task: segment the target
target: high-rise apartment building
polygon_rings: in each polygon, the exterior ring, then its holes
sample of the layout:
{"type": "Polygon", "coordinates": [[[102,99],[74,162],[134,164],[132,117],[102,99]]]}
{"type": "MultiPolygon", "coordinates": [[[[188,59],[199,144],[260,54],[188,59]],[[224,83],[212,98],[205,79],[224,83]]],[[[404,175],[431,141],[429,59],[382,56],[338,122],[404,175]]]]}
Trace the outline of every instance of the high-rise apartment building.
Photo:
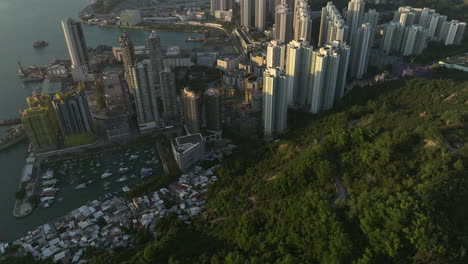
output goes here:
{"type": "Polygon", "coordinates": [[[256,0],[240,0],[240,25],[243,27],[248,28],[255,27],[255,17],[256,11],[255,13],[256,0]]]}
{"type": "Polygon", "coordinates": [[[23,111],[21,117],[24,130],[35,151],[47,150],[56,148],[59,144],[60,132],[56,114],[52,104],[52,100],[49,95],[36,94],[26,99],[29,108],[23,111]]]}
{"type": "Polygon", "coordinates": [[[278,68],[267,68],[263,75],[264,80],[263,81],[263,118],[264,136],[269,137],[283,133],[287,127],[287,111],[288,107],[287,98],[287,79],[284,73],[284,71],[278,68]]]}
{"type": "Polygon", "coordinates": [[[283,69],[285,68],[285,64],[286,48],[283,42],[275,40],[273,40],[268,43],[267,48],[267,54],[266,67],[269,68],[278,68],[283,69]]]}
{"type": "Polygon", "coordinates": [[[427,36],[427,31],[424,27],[417,25],[413,25],[413,26],[405,28],[405,32],[401,48],[401,54],[404,56],[418,55],[422,53],[423,50],[426,46],[427,36]]]}
{"type": "Polygon", "coordinates": [[[275,39],[280,41],[284,43],[289,43],[293,38],[293,11],[289,8],[287,4],[281,3],[283,4],[279,4],[276,8],[275,19],[275,39]]]}
{"type": "Polygon", "coordinates": [[[64,34],[69,56],[71,60],[72,64],[72,76],[74,81],[88,81],[88,73],[89,71],[87,47],[82,27],[80,22],[77,22],[70,18],[67,18],[63,21],[61,21],[62,29],[64,34]]]}
{"type": "Polygon", "coordinates": [[[349,58],[349,47],[343,42],[336,41],[331,44],[327,44],[323,47],[316,50],[312,53],[312,61],[310,69],[311,76],[309,85],[310,87],[308,97],[309,111],[313,113],[317,113],[322,110],[326,110],[332,108],[336,98],[341,98],[344,93],[344,87],[346,82],[347,70],[349,58]]]}
{"type": "Polygon", "coordinates": [[[363,0],[350,0],[347,11],[346,22],[349,28],[350,34],[349,33],[348,43],[353,43],[353,39],[358,29],[361,25],[363,22],[365,3],[363,0]]]}
{"type": "Polygon", "coordinates": [[[192,91],[188,88],[184,88],[182,95],[183,106],[184,120],[185,126],[188,133],[191,134],[199,133],[201,129],[201,117],[200,100],[199,96],[192,91]]]}
{"type": "Polygon", "coordinates": [[[452,21],[444,23],[441,34],[442,39],[445,45],[459,45],[461,42],[463,38],[466,27],[466,23],[455,20],[452,20],[452,21]]]}
{"type": "Polygon", "coordinates": [[[369,23],[371,26],[376,27],[378,24],[379,16],[379,12],[378,12],[374,9],[369,9],[367,13],[366,11],[364,14],[362,23],[364,24],[369,23]]]}
{"type": "Polygon", "coordinates": [[[161,93],[164,110],[164,118],[167,120],[175,120],[179,119],[179,113],[177,101],[177,97],[175,80],[175,76],[169,67],[168,67],[159,73],[161,82],[161,93]]]}
{"type": "Polygon", "coordinates": [[[293,28],[294,32],[294,40],[303,40],[309,42],[311,41],[312,19],[309,6],[305,0],[298,0],[295,6],[295,11],[293,28]]]}
{"type": "Polygon", "coordinates": [[[267,5],[267,0],[255,0],[255,26],[256,30],[261,31],[262,31],[265,29],[266,25],[266,20],[267,10],[266,3],[267,5]]]}
{"type": "Polygon", "coordinates": [[[204,94],[205,118],[206,130],[214,132],[218,132],[221,131],[221,108],[220,91],[211,88],[206,90],[204,94]]]}
{"type": "Polygon", "coordinates": [[[156,127],[159,120],[159,114],[158,110],[156,90],[154,86],[153,72],[150,60],[144,60],[137,63],[133,66],[130,66],[130,72],[131,78],[134,82],[133,86],[134,88],[134,94],[137,117],[138,123],[140,127],[140,130],[148,128],[148,129],[156,127]]]}
{"type": "Polygon", "coordinates": [[[223,11],[228,10],[233,8],[233,1],[231,0],[211,0],[210,3],[210,10],[212,15],[216,14],[215,13],[215,11],[223,11]]]}
{"type": "Polygon", "coordinates": [[[287,78],[288,96],[288,104],[295,106],[305,106],[307,102],[308,91],[309,87],[309,81],[311,57],[314,48],[308,44],[310,43],[300,40],[292,40],[287,46],[286,69],[285,74],[287,78]]]}
{"type": "Polygon", "coordinates": [[[127,82],[129,90],[129,92],[133,94],[134,92],[135,86],[134,88],[135,81],[136,80],[132,79],[131,69],[135,64],[135,53],[134,46],[130,39],[125,32],[119,37],[119,40],[121,49],[123,65],[124,65],[124,70],[125,78],[127,82]]]}
{"type": "Polygon", "coordinates": [[[328,2],[326,6],[322,8],[321,22],[320,27],[320,33],[318,43],[319,46],[336,41],[347,41],[349,33],[349,28],[346,24],[337,8],[334,6],[332,2],[328,2]]]}
{"type": "Polygon", "coordinates": [[[428,38],[430,38],[432,40],[436,41],[441,39],[441,30],[443,26],[447,20],[447,16],[444,16],[437,13],[434,13],[431,18],[431,20],[428,29],[428,38]]]}
{"type": "Polygon", "coordinates": [[[356,34],[353,42],[351,48],[351,66],[350,64],[351,72],[351,76],[354,78],[361,79],[366,72],[368,67],[369,57],[370,50],[372,45],[374,31],[372,26],[368,23],[366,24],[362,24],[358,29],[355,34],[356,34]]]}
{"type": "Polygon", "coordinates": [[[38,107],[34,107],[23,110],[21,120],[22,120],[23,128],[35,151],[45,150],[50,149],[55,149],[58,145],[58,141],[55,132],[52,127],[51,121],[49,117],[48,110],[46,107],[38,107]]]}
{"type": "Polygon", "coordinates": [[[57,93],[53,102],[53,106],[55,110],[62,134],[64,137],[74,135],[87,133],[88,134],[93,132],[93,123],[89,107],[86,96],[84,91],[78,91],[74,92],[70,92],[66,94],[57,93]]]}
{"type": "Polygon", "coordinates": [[[380,49],[384,51],[387,55],[394,52],[398,52],[400,51],[405,32],[405,28],[398,22],[392,21],[390,22],[384,26],[384,32],[383,37],[380,44],[380,49]]]}
{"type": "Polygon", "coordinates": [[[159,74],[162,70],[162,53],[161,48],[160,39],[156,32],[154,30],[150,35],[147,40],[147,44],[149,52],[150,59],[153,72],[152,74],[154,82],[155,88],[159,90],[160,84],[160,78],[159,74]]]}

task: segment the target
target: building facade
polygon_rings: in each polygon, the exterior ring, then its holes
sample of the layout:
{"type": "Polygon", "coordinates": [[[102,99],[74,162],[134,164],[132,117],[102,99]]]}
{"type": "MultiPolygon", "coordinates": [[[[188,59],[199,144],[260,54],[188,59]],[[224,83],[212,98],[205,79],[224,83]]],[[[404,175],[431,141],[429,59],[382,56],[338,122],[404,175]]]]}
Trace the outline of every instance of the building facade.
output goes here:
{"type": "Polygon", "coordinates": [[[139,62],[134,66],[130,66],[130,72],[131,78],[134,82],[133,84],[134,90],[134,95],[137,117],[138,123],[140,127],[140,130],[153,129],[158,126],[159,118],[156,89],[154,88],[153,72],[150,60],[144,60],[139,62]]]}
{"type": "Polygon", "coordinates": [[[189,134],[195,134],[201,132],[201,117],[200,100],[199,96],[188,88],[184,88],[182,94],[184,121],[186,129],[189,134]]]}
{"type": "Polygon", "coordinates": [[[89,81],[88,71],[89,73],[89,66],[88,62],[89,60],[87,50],[87,46],[81,24],[80,22],[77,22],[70,18],[68,18],[61,22],[61,24],[65,39],[68,51],[72,64],[72,77],[75,82],[82,81],[89,81]]]}
{"type": "Polygon", "coordinates": [[[283,133],[287,127],[287,113],[288,105],[287,98],[288,92],[287,79],[284,71],[278,68],[267,68],[263,75],[263,113],[263,121],[264,135],[267,137],[271,137],[283,133]]]}
{"type": "Polygon", "coordinates": [[[172,72],[170,68],[166,68],[159,73],[161,82],[161,93],[164,110],[164,118],[167,122],[167,120],[179,120],[179,110],[177,100],[177,94],[176,89],[175,76],[173,72],[172,72]]]}
{"type": "Polygon", "coordinates": [[[77,91],[75,92],[71,92],[67,94],[56,94],[56,97],[53,101],[53,106],[55,110],[62,134],[64,137],[74,135],[82,134],[86,133],[88,134],[93,133],[93,123],[89,107],[86,96],[84,91],[77,91]]]}

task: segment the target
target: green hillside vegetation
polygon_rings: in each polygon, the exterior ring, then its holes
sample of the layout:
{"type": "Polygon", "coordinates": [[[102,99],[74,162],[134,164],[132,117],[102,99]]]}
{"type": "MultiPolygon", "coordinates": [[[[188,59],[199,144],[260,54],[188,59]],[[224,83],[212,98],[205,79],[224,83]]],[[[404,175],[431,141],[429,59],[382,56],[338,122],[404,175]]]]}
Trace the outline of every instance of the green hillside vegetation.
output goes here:
{"type": "Polygon", "coordinates": [[[182,223],[173,215],[162,219],[156,224],[157,236],[153,238],[147,231],[128,230],[136,235],[136,246],[131,249],[119,249],[91,259],[91,264],[122,263],[222,263],[237,264],[275,263],[279,264],[300,263],[348,263],[352,264],[411,263],[468,263],[466,252],[468,245],[468,174],[466,170],[468,163],[468,82],[449,80],[450,76],[467,76],[459,72],[443,70],[435,72],[435,79],[405,79],[362,88],[356,88],[332,110],[311,116],[295,112],[290,115],[290,126],[294,128],[278,142],[240,141],[232,156],[226,158],[217,173],[218,181],[210,187],[208,203],[200,218],[190,225],[182,223]],[[347,191],[346,199],[338,199],[334,179],[340,179],[347,191]]]}

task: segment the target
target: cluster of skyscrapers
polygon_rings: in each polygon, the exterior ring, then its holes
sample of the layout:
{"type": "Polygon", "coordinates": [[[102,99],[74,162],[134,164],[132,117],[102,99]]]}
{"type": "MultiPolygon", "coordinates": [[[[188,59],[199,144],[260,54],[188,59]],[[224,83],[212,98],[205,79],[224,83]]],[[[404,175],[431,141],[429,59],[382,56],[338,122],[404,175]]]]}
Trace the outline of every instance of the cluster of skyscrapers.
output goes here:
{"type": "MultiPolygon", "coordinates": [[[[135,54],[134,47],[130,39],[125,33],[121,35],[119,39],[122,52],[122,59],[124,66],[125,77],[128,84],[130,94],[133,96],[137,119],[141,133],[150,132],[165,123],[172,122],[178,122],[181,118],[179,103],[178,104],[175,76],[174,72],[169,67],[163,68],[162,59],[162,55],[159,36],[153,31],[147,40],[149,53],[149,59],[144,59],[137,61],[135,54]],[[162,108],[158,106],[158,98],[161,98],[163,113],[158,112],[162,108]]],[[[182,115],[186,131],[190,134],[200,133],[203,123],[208,131],[221,131],[220,104],[219,92],[213,89],[209,89],[203,94],[200,95],[186,87],[182,92],[182,115]],[[203,105],[199,96],[203,96],[204,103],[203,105]]]]}
{"type": "Polygon", "coordinates": [[[295,2],[295,12],[290,12],[287,1],[281,2],[277,8],[275,24],[276,39],[270,42],[267,47],[266,69],[263,76],[263,120],[264,134],[269,137],[282,133],[287,128],[287,108],[296,108],[303,109],[311,113],[315,113],[332,108],[336,100],[342,98],[345,92],[348,71],[354,78],[361,78],[367,69],[369,54],[373,39],[374,29],[378,19],[378,13],[373,9],[364,15],[364,1],[353,0],[349,3],[346,22],[334,5],[330,2],[322,9],[322,13],[318,45],[315,49],[311,43],[311,30],[312,22],[310,8],[305,1],[300,0],[295,2]],[[356,48],[352,49],[348,43],[353,43],[356,48]],[[288,14],[293,22],[288,21],[288,14]]]}
{"type": "Polygon", "coordinates": [[[94,132],[93,123],[86,96],[84,91],[76,90],[76,91],[63,94],[59,93],[52,97],[48,95],[37,94],[27,98],[28,108],[22,112],[22,123],[25,131],[35,150],[49,150],[54,149],[65,144],[70,137],[84,135],[92,135],[94,132]]]}
{"type": "Polygon", "coordinates": [[[407,6],[399,8],[395,13],[393,20],[384,26],[384,33],[380,48],[387,54],[394,53],[400,54],[404,56],[417,55],[421,54],[423,50],[427,45],[427,41],[436,41],[441,42],[445,45],[457,45],[461,43],[464,33],[466,27],[466,23],[455,20],[447,21],[447,17],[438,13],[433,9],[425,8],[415,8],[407,6]]]}

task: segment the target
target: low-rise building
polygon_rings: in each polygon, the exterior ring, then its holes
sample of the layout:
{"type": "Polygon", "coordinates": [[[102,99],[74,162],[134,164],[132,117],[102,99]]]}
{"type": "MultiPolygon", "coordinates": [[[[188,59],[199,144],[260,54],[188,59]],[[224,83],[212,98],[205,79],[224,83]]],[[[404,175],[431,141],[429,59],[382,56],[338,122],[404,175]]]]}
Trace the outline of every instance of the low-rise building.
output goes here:
{"type": "Polygon", "coordinates": [[[179,167],[184,172],[199,161],[203,159],[205,155],[205,151],[204,140],[201,134],[198,133],[185,136],[175,138],[171,140],[172,149],[174,157],[179,167]]]}

